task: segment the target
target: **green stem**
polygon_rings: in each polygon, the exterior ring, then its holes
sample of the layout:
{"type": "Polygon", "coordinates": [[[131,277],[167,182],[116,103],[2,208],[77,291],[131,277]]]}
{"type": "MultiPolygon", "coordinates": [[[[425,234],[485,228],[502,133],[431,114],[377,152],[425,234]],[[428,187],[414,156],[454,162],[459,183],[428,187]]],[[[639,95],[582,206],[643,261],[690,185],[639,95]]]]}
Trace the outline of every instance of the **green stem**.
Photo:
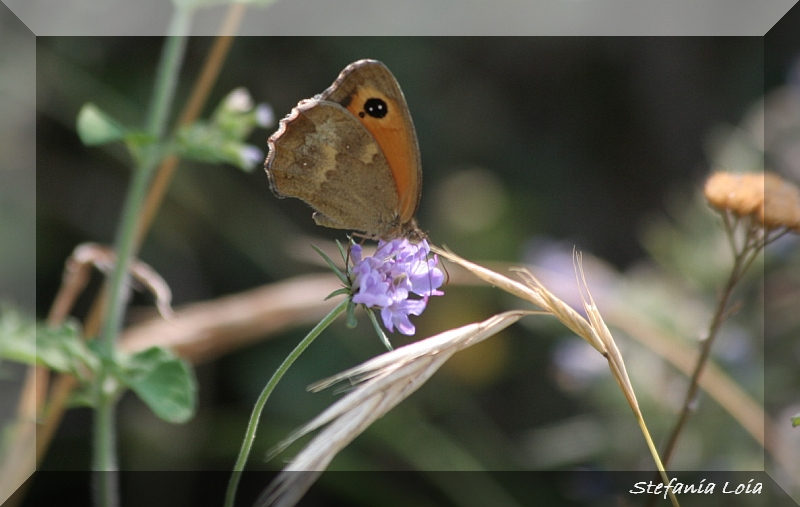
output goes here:
{"type": "Polygon", "coordinates": [[[123,209],[117,238],[115,242],[116,262],[109,284],[109,298],[107,310],[100,336],[102,356],[110,362],[113,358],[115,342],[121,328],[129,283],[128,267],[133,256],[135,234],[140,213],[148,188],[152,170],[155,166],[154,161],[135,169],[133,179],[123,209]]]}
{"type": "Polygon", "coordinates": [[[116,460],[115,441],[116,436],[114,407],[117,398],[100,393],[108,375],[104,373],[97,378],[98,401],[94,411],[94,425],[93,472],[95,504],[106,507],[115,507],[119,506],[118,489],[118,468],[116,460]]]}
{"type": "MultiPolygon", "coordinates": [[[[159,163],[159,150],[152,147],[146,151],[134,173],[132,184],[125,203],[115,245],[117,260],[110,282],[109,293],[109,304],[101,335],[102,344],[106,357],[111,357],[113,353],[114,343],[120,329],[128,284],[128,267],[131,259],[134,255],[135,239],[139,217],[152,176],[159,163]]],[[[169,109],[173,100],[187,38],[185,34],[178,36],[171,36],[167,38],[161,57],[147,123],[148,133],[160,142],[169,119],[169,109]]],[[[174,17],[184,20],[179,23],[172,22],[188,32],[187,9],[179,9],[174,17]]]]}
{"type": "Polygon", "coordinates": [[[190,11],[186,9],[177,9],[173,23],[173,35],[177,35],[179,29],[183,31],[182,35],[168,37],[161,56],[147,123],[148,132],[156,142],[144,151],[133,174],[133,179],[124,205],[115,243],[116,263],[108,285],[108,306],[99,338],[101,365],[95,379],[95,400],[93,466],[95,481],[95,502],[97,506],[112,507],[119,505],[118,488],[115,423],[116,394],[106,389],[105,384],[112,379],[116,340],[121,328],[128,293],[129,279],[128,266],[135,255],[136,243],[135,238],[139,219],[150,181],[159,161],[160,150],[154,145],[161,142],[165,131],[186,44],[190,11]]]}
{"type": "Polygon", "coordinates": [[[392,351],[393,348],[386,335],[381,328],[378,322],[373,310],[367,308],[366,312],[370,319],[377,334],[382,342],[386,347],[388,351],[392,351]]]}
{"type": "Polygon", "coordinates": [[[154,95],[153,100],[150,105],[147,127],[147,131],[157,139],[161,139],[165,133],[169,118],[169,112],[171,108],[177,86],[180,66],[184,54],[190,27],[191,15],[194,11],[189,8],[178,6],[171,22],[156,77],[154,95]]]}
{"type": "Polygon", "coordinates": [[[350,299],[346,298],[340,303],[324,318],[319,322],[285,359],[272,376],[262,391],[254,406],[243,442],[228,485],[224,507],[233,507],[237,489],[241,474],[248,460],[263,407],[274,389],[282,377],[300,355],[318,336],[328,326],[341,314],[346,310],[350,299]]]}

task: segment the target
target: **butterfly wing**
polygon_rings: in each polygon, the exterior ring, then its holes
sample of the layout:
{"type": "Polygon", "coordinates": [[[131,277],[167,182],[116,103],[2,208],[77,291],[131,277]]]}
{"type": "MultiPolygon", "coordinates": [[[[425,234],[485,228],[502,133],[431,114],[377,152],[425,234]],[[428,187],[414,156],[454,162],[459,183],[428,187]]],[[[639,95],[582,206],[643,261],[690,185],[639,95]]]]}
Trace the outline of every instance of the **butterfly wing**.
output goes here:
{"type": "Polygon", "coordinates": [[[314,218],[317,224],[328,227],[361,231],[371,235],[381,236],[387,233],[396,219],[398,200],[391,171],[379,147],[367,129],[339,104],[311,98],[301,102],[281,124],[279,130],[268,140],[270,151],[265,165],[273,192],[280,197],[294,197],[303,200],[315,209],[314,218]]]}
{"type": "Polygon", "coordinates": [[[419,233],[414,218],[421,194],[421,166],[416,134],[402,91],[390,71],[380,62],[373,60],[361,60],[346,67],[332,85],[318,96],[301,102],[280,124],[280,129],[268,139],[270,151],[265,164],[273,192],[280,197],[288,196],[302,199],[315,209],[314,219],[319,225],[361,231],[375,237],[390,237],[419,233]]]}
{"type": "Polygon", "coordinates": [[[391,170],[398,196],[398,222],[402,225],[410,223],[415,215],[421,196],[422,174],[419,148],[414,126],[404,96],[396,79],[384,64],[375,60],[359,60],[345,68],[333,84],[319,96],[320,100],[336,102],[346,109],[365,126],[382,150],[391,170]]]}

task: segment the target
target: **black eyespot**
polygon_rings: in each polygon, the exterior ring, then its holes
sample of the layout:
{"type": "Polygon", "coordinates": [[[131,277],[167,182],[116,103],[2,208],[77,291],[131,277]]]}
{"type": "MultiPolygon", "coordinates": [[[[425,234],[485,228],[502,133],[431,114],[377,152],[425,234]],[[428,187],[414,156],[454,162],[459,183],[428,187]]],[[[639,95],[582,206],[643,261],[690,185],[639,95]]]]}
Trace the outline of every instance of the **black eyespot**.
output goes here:
{"type": "Polygon", "coordinates": [[[378,119],[385,117],[388,113],[388,107],[385,101],[381,99],[377,98],[369,98],[364,104],[364,110],[361,112],[359,112],[359,116],[363,118],[365,114],[378,119]]]}

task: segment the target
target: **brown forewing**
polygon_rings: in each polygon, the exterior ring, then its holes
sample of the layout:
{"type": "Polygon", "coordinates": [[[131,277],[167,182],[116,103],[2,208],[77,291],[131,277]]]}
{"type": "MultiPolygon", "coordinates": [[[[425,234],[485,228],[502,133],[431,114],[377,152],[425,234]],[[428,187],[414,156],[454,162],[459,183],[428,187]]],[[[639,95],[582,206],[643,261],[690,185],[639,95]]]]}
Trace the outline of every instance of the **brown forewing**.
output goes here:
{"type": "Polygon", "coordinates": [[[299,198],[315,209],[314,220],[322,226],[359,231],[375,236],[384,236],[397,227],[398,198],[392,173],[380,148],[366,128],[349,112],[336,103],[314,99],[301,102],[281,124],[280,129],[268,140],[270,151],[266,164],[271,187],[275,195],[299,198]]]}

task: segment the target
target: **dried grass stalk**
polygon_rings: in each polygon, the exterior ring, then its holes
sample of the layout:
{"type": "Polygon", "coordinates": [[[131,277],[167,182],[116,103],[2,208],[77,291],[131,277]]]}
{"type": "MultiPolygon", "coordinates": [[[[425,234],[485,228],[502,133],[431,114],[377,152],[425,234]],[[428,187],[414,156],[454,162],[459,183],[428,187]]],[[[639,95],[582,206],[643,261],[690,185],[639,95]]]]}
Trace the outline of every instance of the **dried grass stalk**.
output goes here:
{"type": "MultiPolygon", "coordinates": [[[[277,445],[271,455],[281,451],[300,437],[327,425],[284,469],[256,502],[257,506],[289,507],[296,504],[337,453],[375,421],[417,389],[456,352],[479,342],[503,329],[526,314],[543,313],[553,315],[568,328],[583,338],[607,359],[612,373],[633,410],[663,481],[669,482],[643,418],[621,355],[589,291],[581,264],[580,254],[575,256],[575,271],[587,320],[546,288],[528,270],[518,270],[524,284],[461,258],[450,252],[432,246],[437,254],[465,268],[480,278],[541,308],[542,312],[521,310],[502,313],[483,322],[458,328],[389,352],[312,386],[315,391],[347,379],[356,385],[354,390],[277,445]]],[[[678,506],[677,498],[670,494],[673,505],[678,506]]]]}
{"type": "Polygon", "coordinates": [[[497,333],[531,312],[519,310],[502,313],[482,322],[454,329],[391,351],[314,385],[312,389],[319,390],[344,380],[350,380],[356,387],[313,420],[278,444],[270,455],[278,453],[299,438],[321,427],[327,425],[284,469],[255,503],[259,506],[285,507],[295,505],[331,461],[335,455],[368,427],[424,384],[452,355],[497,333]]]}

